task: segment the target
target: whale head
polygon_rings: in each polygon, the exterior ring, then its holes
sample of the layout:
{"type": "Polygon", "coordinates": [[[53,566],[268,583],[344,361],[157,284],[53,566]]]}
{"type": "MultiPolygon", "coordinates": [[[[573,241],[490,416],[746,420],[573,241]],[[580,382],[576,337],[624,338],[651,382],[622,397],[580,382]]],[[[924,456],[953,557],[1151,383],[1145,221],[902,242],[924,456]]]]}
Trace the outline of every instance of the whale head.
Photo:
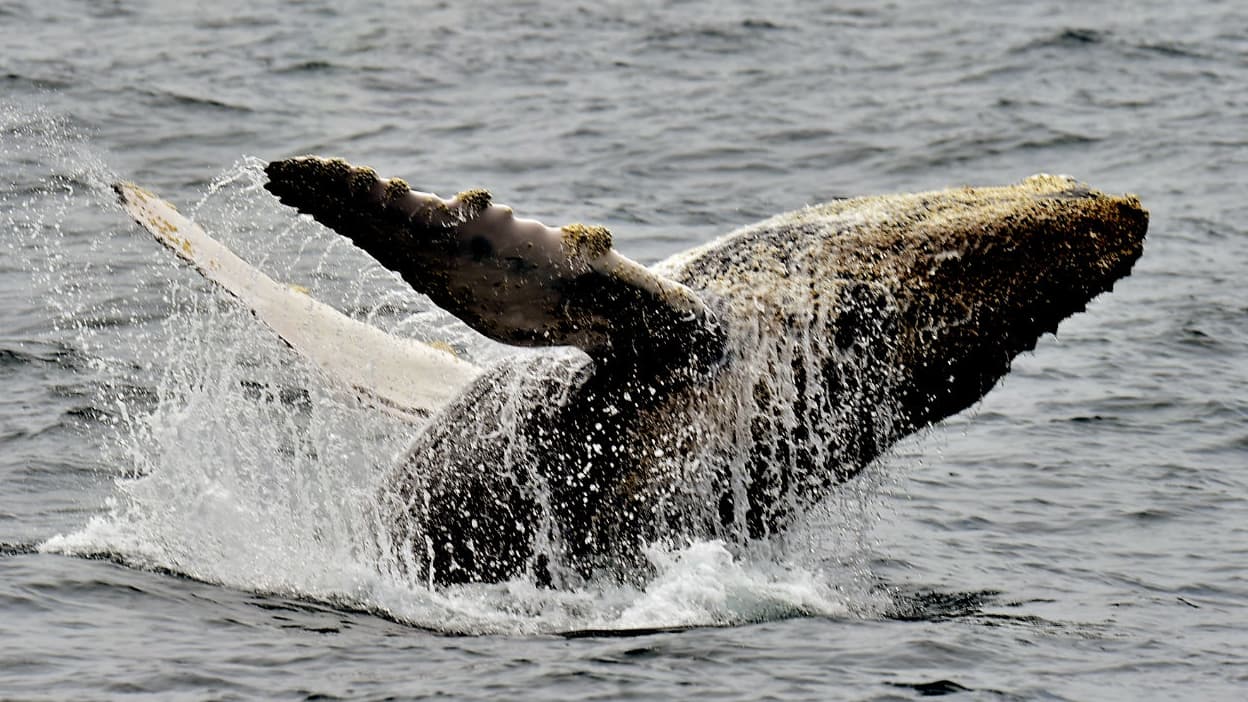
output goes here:
{"type": "Polygon", "coordinates": [[[947,191],[949,197],[924,204],[929,215],[905,237],[905,245],[890,259],[899,278],[895,290],[898,317],[895,346],[904,377],[898,402],[911,427],[918,428],[953,414],[976,402],[1007,372],[1015,355],[1034,348],[1041,335],[1054,332],[1062,320],[1085,309],[1089,302],[1127,274],[1141,254],[1149,217],[1135,196],[1113,196],[1094,191],[1069,178],[1040,175],[1009,187],[947,191]]]}
{"type": "Polygon", "coordinates": [[[801,507],[822,498],[829,486],[852,477],[901,437],[961,411],[983,397],[1009,369],[1013,359],[1126,275],[1141,254],[1149,216],[1135,197],[1106,195],[1064,177],[1035,176],[1015,185],[845,199],[809,207],[752,225],[660,265],[677,280],[717,301],[733,329],[730,370],[708,396],[727,397],[724,410],[707,414],[757,428],[723,451],[728,455],[749,455],[747,507],[733,507],[746,515],[750,533],[776,532],[801,507]]]}

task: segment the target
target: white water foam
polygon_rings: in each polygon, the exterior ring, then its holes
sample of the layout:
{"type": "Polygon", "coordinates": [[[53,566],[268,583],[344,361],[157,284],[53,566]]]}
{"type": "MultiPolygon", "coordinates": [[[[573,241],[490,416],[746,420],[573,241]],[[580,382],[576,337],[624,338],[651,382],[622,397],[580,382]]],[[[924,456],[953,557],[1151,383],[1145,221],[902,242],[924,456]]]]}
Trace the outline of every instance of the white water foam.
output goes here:
{"type": "MultiPolygon", "coordinates": [[[[451,632],[540,633],[592,629],[637,629],[727,625],[797,616],[850,616],[873,612],[885,605],[865,566],[867,532],[880,481],[860,479],[834,496],[824,512],[781,542],[739,552],[718,541],[652,545],[647,554],[657,574],[643,587],[593,581],[573,590],[550,590],[523,579],[497,584],[433,588],[405,580],[386,566],[386,525],[378,523],[377,497],[386,469],[402,458],[416,428],[368,408],[332,386],[249,315],[183,266],[170,265],[154,244],[150,263],[137,267],[146,290],[163,290],[157,312],[137,311],[123,300],[86,294],[70,309],[79,346],[97,360],[92,370],[125,380],[98,384],[112,419],[105,423],[104,450],[120,475],[105,511],[78,530],[50,538],[40,547],[43,552],[113,557],[137,567],[168,571],[242,590],[307,598],[376,612],[416,626],[451,632]],[[122,321],[111,325],[94,324],[103,308],[122,321]],[[152,323],[136,323],[146,314],[156,316],[152,323]]],[[[486,362],[510,351],[463,329],[334,236],[278,208],[259,188],[261,176],[256,162],[244,161],[218,179],[191,212],[196,221],[270,272],[307,285],[315,295],[383,327],[420,338],[447,340],[475,361],[486,362]]],[[[99,240],[129,251],[141,232],[116,225],[118,231],[99,240]]],[[[89,203],[75,197],[73,206],[100,207],[112,197],[99,182],[89,203]]],[[[56,259],[48,270],[67,277],[81,261],[56,259]]],[[[49,284],[63,292],[72,286],[63,279],[49,284]]]]}

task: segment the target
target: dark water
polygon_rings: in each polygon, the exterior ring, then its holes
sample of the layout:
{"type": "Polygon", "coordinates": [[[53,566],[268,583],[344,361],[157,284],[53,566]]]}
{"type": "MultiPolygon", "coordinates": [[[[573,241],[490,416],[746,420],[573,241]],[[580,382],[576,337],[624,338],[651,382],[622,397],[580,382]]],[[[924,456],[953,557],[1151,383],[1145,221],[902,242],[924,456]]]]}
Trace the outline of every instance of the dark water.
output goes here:
{"type": "Polygon", "coordinates": [[[148,3],[0,2],[0,389],[0,698],[163,698],[908,699],[949,693],[961,699],[1241,699],[1248,682],[1248,301],[1240,281],[1248,265],[1248,14],[1234,2],[698,3],[320,3],[148,3]],[[309,152],[343,156],[441,193],[482,185],[529,217],[609,223],[623,252],[650,262],[772,213],[841,195],[1016,181],[1034,172],[1070,173],[1104,190],[1137,192],[1152,213],[1151,238],[1133,276],[1041,344],[976,408],[901,446],[772,552],[734,556],[713,542],[655,554],[659,576],[643,590],[600,585],[554,594],[523,583],[433,592],[382,578],[359,555],[360,522],[352,496],[404,448],[404,432],[317,387],[317,376],[126,222],[105,188],[116,177],[137,180],[176,201],[252,259],[381,324],[419,333],[443,322],[420,301],[326,235],[293,225],[256,189],[247,161],[309,152]],[[267,401],[256,388],[288,388],[284,401],[267,401]]]}

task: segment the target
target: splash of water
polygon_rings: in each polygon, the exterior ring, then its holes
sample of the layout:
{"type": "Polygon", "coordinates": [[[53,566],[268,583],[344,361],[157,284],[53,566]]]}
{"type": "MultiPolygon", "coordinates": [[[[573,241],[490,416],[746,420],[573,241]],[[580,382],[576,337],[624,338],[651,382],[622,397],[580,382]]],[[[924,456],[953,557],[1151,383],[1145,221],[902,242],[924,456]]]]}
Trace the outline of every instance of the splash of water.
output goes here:
{"type": "MultiPolygon", "coordinates": [[[[240,589],[309,598],[377,612],[414,625],[455,632],[527,632],[721,625],[805,615],[842,616],[878,611],[882,607],[864,564],[880,479],[860,480],[835,495],[795,536],[743,550],[714,540],[652,546],[646,554],[657,575],[643,587],[596,580],[565,590],[544,589],[522,578],[499,584],[432,588],[387,565],[394,553],[377,502],[389,469],[405,455],[414,427],[367,408],[331,384],[246,313],[113,214],[108,186],[115,178],[72,127],[54,117],[6,108],[0,115],[6,162],[30,161],[45,173],[36,182],[12,181],[4,194],[7,226],[24,259],[39,262],[36,276],[53,301],[60,330],[91,362],[83,382],[93,386],[108,417],[96,439],[118,477],[106,509],[80,529],[47,539],[43,552],[112,556],[137,567],[166,570],[240,589]]],[[[388,330],[428,340],[447,341],[477,363],[489,363],[512,352],[467,331],[340,239],[280,209],[262,192],[259,165],[245,159],[216,179],[190,211],[195,220],[269,272],[313,289],[316,296],[388,330]]]]}

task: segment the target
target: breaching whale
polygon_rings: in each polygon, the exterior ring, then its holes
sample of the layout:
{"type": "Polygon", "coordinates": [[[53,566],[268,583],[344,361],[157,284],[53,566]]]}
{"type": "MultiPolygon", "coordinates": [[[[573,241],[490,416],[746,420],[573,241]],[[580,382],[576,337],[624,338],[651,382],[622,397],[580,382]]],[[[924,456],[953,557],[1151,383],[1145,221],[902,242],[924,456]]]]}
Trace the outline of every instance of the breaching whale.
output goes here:
{"type": "Polygon", "coordinates": [[[527,353],[481,369],[430,347],[389,336],[272,282],[150,193],[125,183],[117,186],[123,205],[147,230],[249,306],[288,343],[382,408],[421,425],[408,457],[390,469],[380,501],[396,558],[413,579],[441,584],[502,580],[524,574],[559,585],[596,574],[630,580],[645,572],[644,548],[655,541],[718,538],[737,545],[781,533],[836,485],[853,477],[895,441],[974,404],[1008,371],[1013,358],[1128,273],[1141,251],[1149,217],[1135,197],[1105,195],[1066,177],[1034,176],[1014,185],[839,200],[772,217],[648,268],[616,252],[609,230],[577,224],[556,228],[519,218],[480,189],[445,199],[340,160],[302,157],[269,163],[267,190],[342,235],[470,327],[499,342],[530,347],[573,346],[584,353],[527,353]]]}

